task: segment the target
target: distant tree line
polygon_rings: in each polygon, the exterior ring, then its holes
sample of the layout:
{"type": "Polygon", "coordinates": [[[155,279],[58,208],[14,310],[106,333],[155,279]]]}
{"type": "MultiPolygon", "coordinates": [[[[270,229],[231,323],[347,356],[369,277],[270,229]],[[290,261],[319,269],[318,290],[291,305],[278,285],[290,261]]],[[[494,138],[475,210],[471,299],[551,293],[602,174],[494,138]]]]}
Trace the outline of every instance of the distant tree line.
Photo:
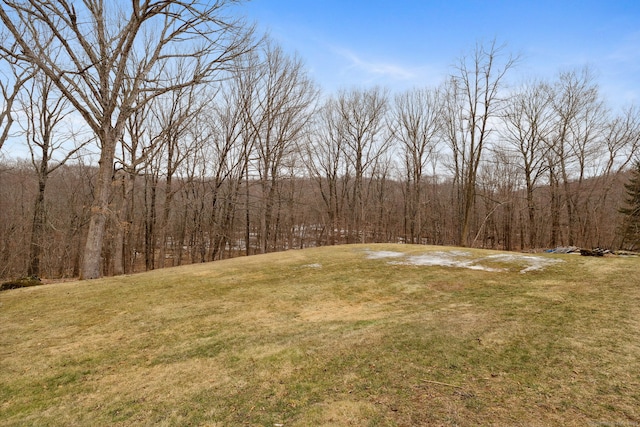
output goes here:
{"type": "Polygon", "coordinates": [[[496,43],[480,44],[459,59],[442,85],[392,93],[381,87],[356,87],[329,94],[320,92],[299,57],[288,54],[270,38],[258,38],[251,26],[227,16],[230,1],[200,2],[135,1],[127,5],[106,5],[99,1],[84,2],[81,10],[65,0],[6,1],[0,8],[3,99],[0,114],[0,151],[7,140],[19,141],[31,157],[20,161],[7,152],[0,164],[0,277],[31,275],[90,278],[295,248],[348,243],[387,242],[468,246],[510,250],[531,250],[566,245],[615,248],[630,244],[629,207],[630,169],[640,143],[640,111],[635,107],[613,112],[607,105],[589,68],[561,72],[552,80],[535,79],[508,86],[518,61],[496,43]]]}

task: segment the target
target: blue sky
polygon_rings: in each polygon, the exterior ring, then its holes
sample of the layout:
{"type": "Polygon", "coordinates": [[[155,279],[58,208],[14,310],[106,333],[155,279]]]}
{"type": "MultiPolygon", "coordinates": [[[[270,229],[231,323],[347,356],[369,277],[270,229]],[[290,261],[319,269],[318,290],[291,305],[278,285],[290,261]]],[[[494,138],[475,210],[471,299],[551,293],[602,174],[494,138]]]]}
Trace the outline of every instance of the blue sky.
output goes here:
{"type": "MultiPolygon", "coordinates": [[[[496,0],[253,0],[233,6],[232,11],[257,24],[259,31],[267,32],[289,52],[297,52],[305,62],[312,77],[328,93],[355,86],[381,85],[395,91],[416,87],[438,85],[451,71],[451,65],[462,55],[471,51],[477,42],[488,42],[494,39],[507,45],[506,50],[522,57],[520,64],[512,73],[511,81],[516,83],[531,77],[552,78],[561,70],[578,69],[588,64],[595,71],[601,91],[608,105],[615,109],[634,103],[640,106],[640,0],[540,0],[536,1],[496,0]]],[[[2,152],[16,154],[19,150],[8,143],[2,152]]],[[[26,157],[26,152],[22,146],[21,156],[26,157]]]]}
{"type": "Polygon", "coordinates": [[[522,61],[511,77],[514,82],[531,77],[553,78],[559,71],[591,66],[595,72],[603,94],[609,105],[616,107],[634,102],[640,104],[640,0],[580,1],[566,0],[518,1],[470,0],[464,1],[394,0],[253,0],[236,7],[251,21],[255,21],[260,31],[267,31],[289,52],[297,52],[305,62],[312,76],[327,93],[343,87],[381,85],[397,90],[418,86],[437,85],[451,70],[450,66],[463,54],[470,52],[477,42],[487,42],[493,39],[507,44],[507,51],[521,55],[522,61]]]}

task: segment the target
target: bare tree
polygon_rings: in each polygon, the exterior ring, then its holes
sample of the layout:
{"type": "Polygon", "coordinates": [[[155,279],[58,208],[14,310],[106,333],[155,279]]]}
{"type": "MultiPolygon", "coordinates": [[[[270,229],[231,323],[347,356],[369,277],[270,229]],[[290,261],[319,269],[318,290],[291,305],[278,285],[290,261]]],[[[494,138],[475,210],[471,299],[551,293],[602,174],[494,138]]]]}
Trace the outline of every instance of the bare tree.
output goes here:
{"type": "MultiPolygon", "coordinates": [[[[554,162],[549,165],[554,178],[558,183],[555,188],[562,186],[567,224],[567,241],[570,246],[577,243],[580,208],[578,204],[578,200],[582,185],[587,173],[587,167],[593,158],[600,133],[603,129],[607,112],[599,96],[599,89],[592,72],[588,67],[578,71],[561,72],[554,88],[553,108],[555,113],[555,127],[550,141],[554,162]]],[[[559,213],[553,213],[557,217],[559,213]]]]}
{"type": "Polygon", "coordinates": [[[390,126],[394,139],[400,142],[402,154],[404,158],[405,174],[404,229],[405,241],[412,243],[420,243],[423,236],[423,212],[426,207],[426,202],[423,198],[423,179],[427,165],[434,157],[438,148],[440,119],[439,91],[435,90],[422,89],[405,92],[396,96],[390,126]]]}
{"type": "Polygon", "coordinates": [[[88,279],[100,276],[100,261],[107,215],[116,146],[122,135],[127,120],[136,110],[160,95],[186,87],[210,82],[228,61],[246,50],[247,34],[238,21],[226,18],[222,11],[232,1],[220,0],[214,2],[149,0],[107,4],[102,0],[87,0],[76,10],[75,3],[65,0],[36,0],[8,1],[0,7],[0,19],[19,47],[13,51],[3,48],[3,52],[35,66],[50,78],[97,136],[101,146],[96,191],[85,250],[81,278],[88,279]],[[175,67],[176,60],[184,66],[175,67]],[[48,55],[54,49],[58,55],[48,55]]]}
{"type": "Polygon", "coordinates": [[[159,242],[158,267],[163,268],[165,264],[169,233],[169,220],[172,208],[173,197],[179,189],[174,188],[173,184],[175,176],[185,159],[192,154],[197,147],[190,131],[197,116],[207,103],[207,96],[197,96],[194,86],[192,86],[177,90],[165,96],[156,99],[156,106],[153,110],[154,121],[157,125],[160,153],[164,163],[164,200],[159,227],[160,231],[159,242]]]}
{"type": "Polygon", "coordinates": [[[355,89],[348,91],[342,91],[338,96],[336,104],[338,111],[340,136],[344,141],[342,147],[346,160],[351,163],[350,167],[354,175],[349,200],[351,212],[350,231],[350,238],[364,243],[366,239],[366,231],[363,227],[367,197],[365,193],[365,178],[369,173],[369,179],[373,175],[373,171],[378,159],[386,153],[390,145],[390,137],[384,133],[384,127],[388,106],[388,96],[386,91],[378,87],[368,89],[355,89]]]}
{"type": "Polygon", "coordinates": [[[459,221],[458,245],[467,246],[475,202],[477,173],[481,162],[483,150],[493,130],[493,121],[499,113],[502,104],[500,94],[506,74],[516,64],[517,58],[510,56],[503,57],[504,46],[498,46],[494,40],[486,46],[478,44],[470,57],[462,56],[455,67],[455,72],[445,86],[445,110],[443,116],[444,135],[451,149],[457,198],[459,221]]]}
{"type": "MultiPolygon", "coordinates": [[[[345,158],[344,140],[342,136],[341,122],[337,106],[337,101],[333,98],[329,98],[317,112],[310,139],[305,146],[305,162],[311,176],[315,182],[321,197],[323,204],[320,209],[323,213],[323,228],[321,235],[327,234],[326,242],[331,245],[338,243],[342,227],[342,212],[344,207],[349,180],[349,165],[345,158]]],[[[326,240],[322,237],[317,238],[319,244],[326,240]]]]}
{"type": "MultiPolygon", "coordinates": [[[[203,119],[202,126],[206,131],[205,157],[210,176],[211,204],[209,260],[221,257],[225,244],[229,242],[232,236],[232,226],[237,214],[236,210],[249,162],[249,157],[255,143],[254,130],[250,122],[250,109],[252,93],[253,79],[257,70],[244,67],[245,63],[234,72],[234,76],[223,89],[216,104],[203,119]]],[[[245,241],[247,249],[250,241],[245,241]]]]}
{"type": "Polygon", "coordinates": [[[296,142],[302,139],[315,107],[317,91],[305,71],[303,62],[297,57],[288,57],[279,46],[267,41],[264,45],[264,61],[261,65],[261,73],[254,87],[253,104],[248,112],[247,117],[252,130],[251,135],[255,138],[256,162],[255,168],[258,173],[262,196],[260,237],[261,241],[260,249],[263,253],[275,246],[274,219],[274,209],[278,192],[278,181],[281,175],[283,163],[288,157],[295,154],[297,147],[296,142]]]}
{"type": "Polygon", "coordinates": [[[80,150],[90,142],[91,138],[81,143],[73,143],[79,138],[72,131],[63,133],[60,130],[62,122],[67,118],[70,112],[67,101],[58,94],[52,81],[45,74],[38,74],[24,86],[24,95],[19,99],[26,117],[24,132],[31,155],[31,161],[38,179],[38,189],[35,201],[31,233],[28,275],[40,276],[40,260],[43,247],[46,221],[45,196],[46,187],[50,174],[62,166],[80,150]]]}
{"type": "Polygon", "coordinates": [[[142,245],[134,243],[135,230],[134,225],[137,208],[135,196],[140,175],[146,170],[150,162],[158,157],[162,134],[152,133],[150,127],[150,119],[152,104],[148,103],[138,109],[128,118],[120,144],[120,151],[116,156],[116,187],[121,192],[119,204],[113,208],[115,215],[115,225],[113,274],[117,275],[133,271],[136,257],[142,245]]]}
{"type": "Polygon", "coordinates": [[[538,237],[536,215],[537,209],[534,194],[540,180],[544,176],[547,166],[546,162],[554,119],[554,112],[552,106],[552,89],[547,83],[532,81],[525,84],[509,97],[503,113],[504,127],[501,133],[504,141],[504,149],[514,153],[519,159],[517,163],[525,180],[528,226],[528,248],[534,248],[538,246],[538,237]]]}
{"type": "Polygon", "coordinates": [[[640,147],[640,108],[632,105],[609,119],[607,123],[603,134],[604,146],[602,150],[607,155],[599,156],[601,160],[597,175],[609,176],[621,172],[632,162],[640,147]]]}
{"type": "Polygon", "coordinates": [[[582,233],[583,245],[587,245],[603,247],[615,247],[616,231],[617,222],[610,220],[615,214],[611,208],[610,197],[613,189],[620,186],[620,177],[637,154],[640,143],[640,110],[633,105],[616,114],[607,117],[602,129],[598,133],[598,139],[596,143],[593,158],[590,162],[591,174],[592,178],[587,193],[580,196],[580,203],[583,210],[582,233]]]}
{"type": "Polygon", "coordinates": [[[156,249],[157,245],[158,205],[157,201],[160,182],[160,176],[163,168],[161,155],[155,155],[148,160],[145,164],[144,175],[144,247],[145,269],[150,270],[155,268],[156,249]]]}

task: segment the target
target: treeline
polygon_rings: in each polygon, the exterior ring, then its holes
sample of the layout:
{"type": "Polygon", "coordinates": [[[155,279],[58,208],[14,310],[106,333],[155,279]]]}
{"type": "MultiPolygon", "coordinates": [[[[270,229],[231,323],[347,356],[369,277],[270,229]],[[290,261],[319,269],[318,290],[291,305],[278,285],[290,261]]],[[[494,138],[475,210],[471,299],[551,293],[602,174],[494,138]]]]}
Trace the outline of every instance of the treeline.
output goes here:
{"type": "MultiPolygon", "coordinates": [[[[156,183],[144,176],[134,177],[133,193],[129,194],[128,220],[122,221],[118,218],[124,203],[124,175],[114,182],[114,192],[111,202],[114,215],[108,223],[102,259],[102,275],[110,275],[213,260],[264,252],[262,193],[258,180],[242,182],[239,195],[226,183],[216,190],[215,181],[206,175],[173,180],[173,192],[168,219],[164,223],[166,180],[156,183]]],[[[456,245],[458,233],[451,179],[424,178],[422,186],[423,207],[417,216],[411,216],[407,210],[406,183],[396,179],[367,180],[366,185],[372,192],[367,199],[361,232],[349,228],[350,214],[346,208],[336,219],[329,215],[318,184],[313,179],[294,176],[279,179],[275,195],[274,223],[266,251],[275,251],[325,245],[364,242],[400,242],[441,245],[456,245]]],[[[92,196],[92,181],[97,168],[85,165],[68,165],[52,176],[48,184],[46,202],[46,221],[40,245],[39,273],[46,278],[78,277],[88,226],[92,196]]],[[[0,277],[11,278],[24,276],[29,267],[34,200],[37,196],[37,179],[30,164],[23,162],[3,164],[0,176],[1,216],[0,277]]],[[[473,246],[494,249],[529,250],[530,231],[528,225],[526,195],[523,190],[506,192],[498,176],[487,176],[478,194],[479,202],[473,216],[473,246]]],[[[622,241],[618,232],[622,219],[617,211],[624,198],[623,184],[628,181],[628,173],[611,177],[609,203],[589,212],[580,212],[581,222],[579,246],[617,248],[622,241]]],[[[535,195],[538,243],[533,249],[568,245],[568,223],[565,210],[560,213],[561,231],[552,245],[551,197],[550,187],[540,186],[535,195]]],[[[583,202],[595,206],[604,196],[603,180],[597,178],[584,183],[582,192],[592,200],[583,202]]],[[[347,184],[340,178],[339,186],[347,184]]]]}
{"type": "MultiPolygon", "coordinates": [[[[67,80],[53,78],[61,57],[50,55],[48,64],[36,63],[17,33],[13,33],[18,50],[2,49],[13,71],[15,96],[5,98],[2,126],[29,151],[31,159],[0,162],[0,277],[31,275],[89,278],[310,246],[363,242],[395,242],[483,247],[510,250],[533,250],[564,245],[616,248],[621,245],[619,209],[624,202],[625,174],[640,144],[640,112],[634,107],[614,112],[607,106],[589,69],[560,72],[552,81],[534,80],[508,85],[519,61],[495,43],[476,46],[469,55],[460,58],[442,85],[394,93],[380,87],[344,89],[334,94],[323,94],[310,78],[302,60],[267,39],[255,39],[251,29],[235,21],[216,33],[211,27],[221,25],[217,7],[206,11],[209,15],[150,7],[147,13],[165,13],[168,20],[190,13],[193,18],[156,41],[163,46],[184,41],[182,30],[217,36],[205,54],[201,44],[189,54],[158,55],[150,46],[128,45],[137,55],[118,50],[111,65],[72,63],[81,70],[67,80]],[[150,63],[171,58],[155,69],[150,63]],[[89,126],[77,125],[81,117],[89,126]]],[[[87,10],[102,27],[119,27],[101,10],[87,10]]],[[[40,56],[66,33],[58,31],[47,44],[41,43],[40,56]]],[[[130,20],[143,25],[148,16],[137,10],[130,20]]],[[[73,30],[76,24],[63,9],[59,17],[73,30]]],[[[82,43],[81,52],[96,56],[90,44],[82,43]]],[[[0,12],[5,27],[12,18],[0,12]]]]}

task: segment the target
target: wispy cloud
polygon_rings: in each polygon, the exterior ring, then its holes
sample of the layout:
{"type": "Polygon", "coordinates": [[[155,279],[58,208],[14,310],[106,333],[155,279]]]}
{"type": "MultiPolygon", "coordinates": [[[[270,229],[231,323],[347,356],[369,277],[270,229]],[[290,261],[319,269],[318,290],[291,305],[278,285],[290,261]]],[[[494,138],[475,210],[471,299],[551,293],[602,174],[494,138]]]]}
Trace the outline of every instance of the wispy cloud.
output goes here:
{"type": "Polygon", "coordinates": [[[390,78],[400,80],[410,80],[416,77],[415,71],[401,65],[384,62],[377,62],[367,61],[348,49],[340,48],[334,48],[335,52],[350,63],[349,68],[358,70],[368,74],[390,78]]]}
{"type": "Polygon", "coordinates": [[[369,75],[399,80],[410,80],[416,78],[417,74],[415,70],[401,65],[387,62],[369,61],[364,59],[355,53],[347,49],[334,47],[333,50],[337,54],[348,61],[348,68],[357,70],[369,75]]]}

